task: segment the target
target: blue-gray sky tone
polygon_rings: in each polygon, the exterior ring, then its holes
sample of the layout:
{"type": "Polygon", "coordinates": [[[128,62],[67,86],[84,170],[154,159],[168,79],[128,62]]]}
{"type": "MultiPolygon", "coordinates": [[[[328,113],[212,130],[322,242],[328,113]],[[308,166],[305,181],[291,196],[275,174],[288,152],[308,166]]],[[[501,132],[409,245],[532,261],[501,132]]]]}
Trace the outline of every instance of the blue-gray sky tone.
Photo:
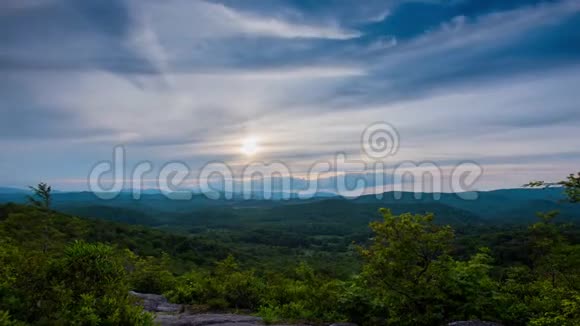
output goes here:
{"type": "Polygon", "coordinates": [[[239,152],[244,138],[253,137],[259,141],[260,152],[251,159],[285,161],[298,175],[315,161],[331,159],[336,152],[345,152],[353,158],[360,157],[360,134],[367,124],[384,120],[399,129],[401,150],[387,164],[403,161],[431,161],[447,167],[466,160],[478,162],[485,168],[479,189],[514,187],[533,179],[557,180],[580,167],[580,1],[500,0],[384,0],[380,1],[220,0],[1,0],[0,9],[0,185],[21,187],[44,180],[61,189],[85,189],[88,172],[99,161],[110,159],[115,145],[124,144],[130,163],[148,159],[157,167],[168,161],[181,160],[195,169],[212,160],[221,160],[239,167],[250,159],[239,152]]]}

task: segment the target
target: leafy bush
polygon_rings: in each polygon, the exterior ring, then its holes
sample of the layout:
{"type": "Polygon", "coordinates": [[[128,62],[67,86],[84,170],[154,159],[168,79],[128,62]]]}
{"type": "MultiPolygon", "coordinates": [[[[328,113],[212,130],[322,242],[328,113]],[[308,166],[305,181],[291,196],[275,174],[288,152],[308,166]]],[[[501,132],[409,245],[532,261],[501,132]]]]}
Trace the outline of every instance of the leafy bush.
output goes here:
{"type": "Polygon", "coordinates": [[[302,262],[296,269],[292,278],[278,276],[274,277],[267,281],[267,290],[264,294],[260,311],[268,316],[275,316],[279,320],[290,320],[295,321],[306,320],[321,321],[330,320],[337,321],[346,320],[346,316],[339,311],[339,305],[340,295],[343,286],[343,282],[333,279],[328,279],[316,273],[311,267],[302,262]]]}
{"type": "Polygon", "coordinates": [[[226,259],[218,263],[213,273],[193,271],[184,275],[178,279],[178,284],[174,289],[167,292],[167,296],[171,301],[193,304],[208,304],[212,308],[217,308],[256,309],[259,305],[263,290],[263,285],[260,279],[254,276],[254,273],[250,271],[241,271],[238,265],[232,256],[228,256],[226,259]]]}
{"type": "Polygon", "coordinates": [[[135,291],[145,293],[161,294],[173,288],[176,281],[174,275],[169,271],[171,258],[165,252],[160,259],[152,256],[144,257],[139,257],[128,250],[127,254],[133,265],[129,280],[130,280],[131,288],[135,291]]]}
{"type": "Polygon", "coordinates": [[[142,312],[142,308],[135,305],[128,293],[129,285],[127,278],[127,273],[123,264],[123,257],[111,247],[103,244],[92,244],[81,242],[76,242],[66,248],[62,258],[54,261],[49,270],[47,282],[50,286],[47,297],[40,301],[45,318],[53,318],[57,320],[68,320],[75,324],[81,324],[98,325],[102,324],[115,325],[140,325],[151,323],[151,316],[142,312]]]}
{"type": "MultiPolygon", "coordinates": [[[[0,298],[0,307],[7,307],[13,313],[14,319],[36,324],[121,325],[145,325],[152,324],[151,316],[143,312],[141,307],[135,305],[128,292],[127,274],[123,265],[123,256],[109,246],[102,244],[90,244],[82,242],[76,242],[65,248],[62,257],[54,259],[24,259],[18,262],[26,265],[4,264],[2,269],[3,279],[10,283],[10,291],[0,298]]],[[[1,260],[6,263],[6,252],[4,248],[1,260]]],[[[5,313],[2,318],[8,318],[5,313]]],[[[21,254],[17,257],[25,257],[21,254]]]]}

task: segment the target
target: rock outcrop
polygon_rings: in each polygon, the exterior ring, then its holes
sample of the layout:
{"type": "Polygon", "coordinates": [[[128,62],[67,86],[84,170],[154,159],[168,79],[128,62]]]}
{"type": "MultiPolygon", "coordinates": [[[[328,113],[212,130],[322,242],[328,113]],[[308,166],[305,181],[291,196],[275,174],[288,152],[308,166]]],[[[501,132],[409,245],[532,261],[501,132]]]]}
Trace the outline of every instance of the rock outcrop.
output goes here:
{"type": "Polygon", "coordinates": [[[500,324],[491,322],[477,321],[457,321],[455,322],[449,323],[448,326],[503,326],[500,324]]]}
{"type": "Polygon", "coordinates": [[[140,293],[131,291],[130,294],[141,299],[141,303],[146,311],[152,312],[156,314],[155,322],[164,326],[246,326],[264,326],[261,318],[253,316],[224,313],[203,313],[195,314],[189,313],[184,305],[169,303],[166,298],[161,295],[140,293]]]}
{"type": "MultiPolygon", "coordinates": [[[[141,303],[146,311],[152,312],[156,314],[155,323],[165,326],[265,326],[261,318],[254,316],[225,313],[192,313],[188,311],[187,306],[178,304],[169,303],[166,298],[161,295],[140,293],[131,291],[130,294],[141,299],[141,303]]],[[[476,321],[458,321],[447,324],[450,326],[501,326],[500,324],[488,322],[476,321]]],[[[357,326],[356,324],[350,323],[335,323],[328,326],[357,326]]],[[[284,326],[282,325],[271,325],[274,326],[284,326]]],[[[285,325],[288,326],[298,326],[296,325],[285,325]]]]}
{"type": "Polygon", "coordinates": [[[141,293],[130,291],[130,294],[142,300],[141,304],[146,311],[157,313],[179,313],[183,311],[183,306],[179,304],[175,304],[169,303],[165,297],[161,295],[141,293]]]}
{"type": "Polygon", "coordinates": [[[162,325],[197,326],[219,325],[220,326],[248,326],[263,325],[261,318],[252,316],[232,314],[203,314],[158,314],[156,320],[154,321],[162,325]]]}

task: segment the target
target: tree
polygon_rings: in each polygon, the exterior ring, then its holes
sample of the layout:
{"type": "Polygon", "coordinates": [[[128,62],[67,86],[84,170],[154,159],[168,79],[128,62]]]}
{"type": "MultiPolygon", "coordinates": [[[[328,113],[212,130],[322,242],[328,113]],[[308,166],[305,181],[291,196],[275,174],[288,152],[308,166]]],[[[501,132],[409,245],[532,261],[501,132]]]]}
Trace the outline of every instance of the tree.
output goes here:
{"type": "Polygon", "coordinates": [[[37,187],[29,186],[29,188],[33,191],[33,195],[28,197],[29,202],[33,205],[45,209],[49,209],[51,205],[51,192],[52,188],[47,183],[42,182],[37,185],[37,187]]]}
{"type": "MultiPolygon", "coordinates": [[[[545,213],[537,213],[541,221],[529,227],[529,240],[531,252],[532,268],[527,272],[519,271],[508,276],[502,287],[500,297],[510,308],[502,314],[502,320],[515,324],[524,324],[536,326],[561,325],[580,325],[580,298],[578,285],[580,280],[580,246],[576,244],[570,244],[564,233],[568,225],[553,223],[558,214],[557,210],[545,213]],[[519,302],[519,304],[507,304],[510,302],[519,302]]],[[[575,175],[571,173],[565,180],[557,182],[532,181],[524,186],[531,187],[547,187],[558,186],[563,187],[568,201],[572,203],[580,203],[580,172],[575,175]]]]}
{"type": "Polygon", "coordinates": [[[542,187],[546,188],[554,186],[560,186],[564,188],[564,191],[569,201],[573,203],[577,203],[580,202],[580,171],[576,175],[570,174],[565,180],[557,182],[533,181],[523,186],[528,187],[542,187]]]}
{"type": "MultiPolygon", "coordinates": [[[[47,211],[50,209],[51,203],[51,194],[52,188],[47,183],[42,182],[37,185],[37,187],[29,186],[29,188],[33,191],[33,195],[28,197],[29,202],[33,205],[47,211]]],[[[49,229],[48,225],[50,221],[50,216],[48,213],[44,222],[44,237],[43,252],[46,252],[48,248],[49,238],[49,229]]]]}
{"type": "Polygon", "coordinates": [[[580,202],[580,172],[578,172],[577,175],[571,174],[567,177],[567,180],[561,181],[560,184],[565,187],[565,192],[571,202],[576,203],[580,202]]]}
{"type": "Polygon", "coordinates": [[[446,318],[442,314],[442,299],[445,295],[443,286],[453,265],[449,255],[454,234],[452,229],[448,226],[438,226],[433,223],[433,214],[427,214],[423,215],[406,213],[395,217],[389,209],[380,209],[384,220],[380,222],[372,222],[370,226],[374,234],[370,247],[361,249],[361,253],[365,261],[362,274],[367,286],[381,307],[388,315],[384,316],[388,324],[405,325],[431,325],[440,323],[446,318]]]}

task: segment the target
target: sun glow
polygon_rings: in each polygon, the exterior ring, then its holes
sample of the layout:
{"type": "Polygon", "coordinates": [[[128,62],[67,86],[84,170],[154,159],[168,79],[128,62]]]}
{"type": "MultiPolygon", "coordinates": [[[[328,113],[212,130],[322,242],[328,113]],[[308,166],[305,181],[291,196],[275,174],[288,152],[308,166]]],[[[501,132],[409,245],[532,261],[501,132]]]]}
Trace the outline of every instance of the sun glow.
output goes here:
{"type": "Polygon", "coordinates": [[[258,140],[254,137],[248,137],[243,140],[242,145],[240,149],[243,154],[248,156],[252,156],[258,152],[259,151],[258,140]]]}

